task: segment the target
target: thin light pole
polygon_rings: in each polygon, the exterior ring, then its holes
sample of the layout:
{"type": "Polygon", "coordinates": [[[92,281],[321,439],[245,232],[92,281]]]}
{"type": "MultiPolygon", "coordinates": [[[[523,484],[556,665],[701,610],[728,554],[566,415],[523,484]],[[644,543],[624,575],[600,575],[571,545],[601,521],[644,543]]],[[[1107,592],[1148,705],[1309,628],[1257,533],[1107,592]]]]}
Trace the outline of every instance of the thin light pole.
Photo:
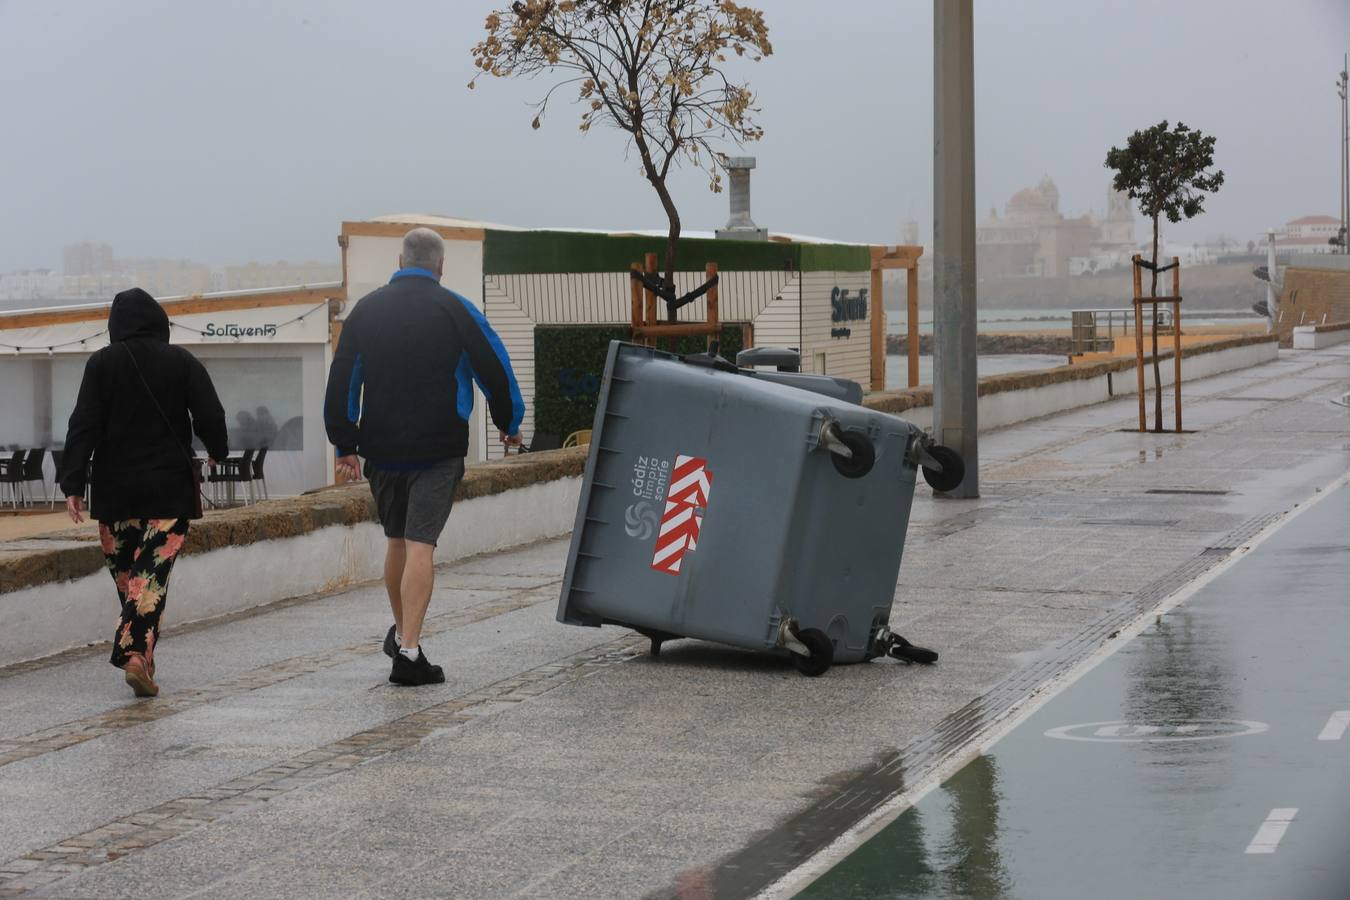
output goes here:
{"type": "Polygon", "coordinates": [[[1278,302],[1279,294],[1275,286],[1277,268],[1276,243],[1276,233],[1275,229],[1268,229],[1267,234],[1268,241],[1267,264],[1267,308],[1270,320],[1269,332],[1278,332],[1279,316],[1278,302]]]}
{"type": "Polygon", "coordinates": [[[959,452],[965,464],[964,482],[947,496],[962,498],[978,497],[975,210],[975,166],[973,96],[973,25],[972,0],[934,0],[934,427],[936,441],[959,452]]]}
{"type": "Polygon", "coordinates": [[[1343,68],[1337,83],[1338,95],[1341,100],[1341,132],[1340,136],[1341,164],[1341,217],[1340,230],[1341,250],[1342,254],[1350,254],[1350,196],[1350,110],[1347,106],[1347,98],[1350,94],[1350,54],[1343,58],[1343,68]]]}

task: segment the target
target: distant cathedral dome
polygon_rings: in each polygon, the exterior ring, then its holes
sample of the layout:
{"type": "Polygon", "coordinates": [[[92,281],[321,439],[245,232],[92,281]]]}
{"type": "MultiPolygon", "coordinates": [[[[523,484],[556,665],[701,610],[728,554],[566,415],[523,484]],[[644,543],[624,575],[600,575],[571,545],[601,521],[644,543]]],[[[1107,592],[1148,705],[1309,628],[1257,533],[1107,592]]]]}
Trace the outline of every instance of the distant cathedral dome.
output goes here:
{"type": "Polygon", "coordinates": [[[1002,218],[995,207],[977,228],[977,241],[980,245],[982,273],[1016,277],[1035,276],[1057,278],[1116,264],[1134,250],[1135,212],[1127,194],[1108,190],[1106,217],[1089,214],[1066,218],[1060,211],[1060,191],[1047,173],[1035,186],[1021,189],[1009,199],[1002,218]]]}
{"type": "Polygon", "coordinates": [[[1046,200],[1040,191],[1035,188],[1025,188],[1014,193],[1007,203],[1007,208],[1009,212],[1020,210],[1040,210],[1046,208],[1046,200]]]}

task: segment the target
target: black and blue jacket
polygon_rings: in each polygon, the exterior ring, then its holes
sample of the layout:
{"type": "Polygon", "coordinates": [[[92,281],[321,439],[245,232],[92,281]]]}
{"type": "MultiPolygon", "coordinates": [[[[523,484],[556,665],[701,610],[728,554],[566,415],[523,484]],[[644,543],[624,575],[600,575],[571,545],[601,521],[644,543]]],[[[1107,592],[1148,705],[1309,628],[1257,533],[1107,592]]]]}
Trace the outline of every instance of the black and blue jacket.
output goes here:
{"type": "Polygon", "coordinates": [[[504,346],[480,311],[468,300],[440,285],[434,272],[411,267],[396,272],[390,282],[361,299],[345,321],[329,375],[324,408],[327,434],[341,456],[356,453],[375,464],[396,467],[427,465],[467,455],[468,425],[473,406],[473,385],[475,381],[487,399],[490,415],[496,427],[510,436],[519,430],[525,406],[504,346]]]}

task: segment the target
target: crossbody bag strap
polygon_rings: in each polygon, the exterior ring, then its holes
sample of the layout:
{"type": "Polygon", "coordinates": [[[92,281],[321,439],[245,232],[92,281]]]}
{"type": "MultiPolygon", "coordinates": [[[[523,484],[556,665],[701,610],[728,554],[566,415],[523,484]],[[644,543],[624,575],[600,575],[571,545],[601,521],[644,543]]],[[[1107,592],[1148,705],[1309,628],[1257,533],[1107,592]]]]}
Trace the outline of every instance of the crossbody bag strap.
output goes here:
{"type": "Polygon", "coordinates": [[[195,511],[195,518],[201,518],[203,507],[203,501],[215,508],[215,503],[205,496],[202,486],[203,478],[199,462],[191,450],[180,441],[174,431],[171,421],[159,403],[143,374],[134,353],[128,344],[121,344],[126,350],[138,377],[173,441],[180,449],[189,465],[189,470],[193,483],[195,511]]]}
{"type": "Polygon", "coordinates": [[[134,353],[125,342],[120,345],[127,351],[137,375],[158,414],[165,425],[171,438],[192,464],[196,466],[196,458],[182,443],[178,438],[175,432],[171,421],[159,403],[143,374],[134,353]]]}

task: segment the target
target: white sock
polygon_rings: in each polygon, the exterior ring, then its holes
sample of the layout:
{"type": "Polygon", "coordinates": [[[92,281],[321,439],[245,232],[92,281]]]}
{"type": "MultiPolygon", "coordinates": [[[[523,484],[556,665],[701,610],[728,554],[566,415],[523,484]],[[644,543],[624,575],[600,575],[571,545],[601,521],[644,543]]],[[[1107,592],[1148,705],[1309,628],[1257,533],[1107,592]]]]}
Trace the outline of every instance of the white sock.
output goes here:
{"type": "Polygon", "coordinates": [[[420,648],[403,648],[401,647],[399,652],[408,659],[413,662],[416,662],[420,657],[420,648]]]}
{"type": "Polygon", "coordinates": [[[401,647],[402,641],[402,635],[396,631],[395,634],[395,640],[397,644],[401,647]]]}

